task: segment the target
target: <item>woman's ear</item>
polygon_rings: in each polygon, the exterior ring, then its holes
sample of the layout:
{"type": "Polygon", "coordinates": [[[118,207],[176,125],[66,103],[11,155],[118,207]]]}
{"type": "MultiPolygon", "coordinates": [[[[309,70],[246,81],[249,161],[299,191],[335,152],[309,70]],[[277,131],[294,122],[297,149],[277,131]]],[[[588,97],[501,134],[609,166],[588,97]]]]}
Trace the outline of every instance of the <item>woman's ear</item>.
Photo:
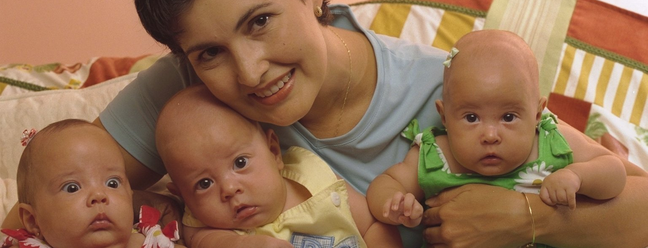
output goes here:
{"type": "Polygon", "coordinates": [[[22,224],[28,232],[40,238],[40,229],[36,220],[35,212],[33,208],[30,204],[23,203],[19,203],[19,214],[22,224]]]}
{"type": "Polygon", "coordinates": [[[446,120],[444,112],[444,108],[443,101],[441,100],[436,100],[435,103],[437,111],[439,114],[441,118],[442,123],[445,127],[446,124],[446,120]]]}
{"type": "Polygon", "coordinates": [[[265,132],[266,138],[268,143],[268,147],[271,153],[274,155],[275,161],[277,165],[279,170],[283,169],[284,165],[283,163],[281,150],[277,135],[276,134],[273,129],[266,129],[265,132]]]}

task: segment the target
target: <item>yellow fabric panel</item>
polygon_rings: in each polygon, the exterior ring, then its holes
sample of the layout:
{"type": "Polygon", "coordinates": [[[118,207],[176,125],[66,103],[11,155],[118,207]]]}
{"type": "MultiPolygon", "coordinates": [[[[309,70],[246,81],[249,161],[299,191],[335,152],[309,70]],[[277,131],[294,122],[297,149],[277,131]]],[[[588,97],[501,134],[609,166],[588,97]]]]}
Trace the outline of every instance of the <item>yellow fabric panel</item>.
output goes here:
{"type": "Polygon", "coordinates": [[[571,71],[576,50],[574,47],[568,45],[565,49],[562,62],[558,76],[557,80],[554,87],[553,92],[558,94],[565,95],[567,85],[571,71]]]}
{"type": "Polygon", "coordinates": [[[6,88],[7,84],[3,83],[0,83],[0,96],[1,94],[4,90],[6,88]]]}
{"type": "Polygon", "coordinates": [[[369,29],[370,29],[379,34],[382,34],[394,37],[399,37],[403,29],[405,23],[409,14],[411,8],[411,4],[382,4],[379,9],[375,16],[369,29]]]}
{"type": "Polygon", "coordinates": [[[464,35],[474,30],[473,29],[476,18],[472,16],[456,12],[450,11],[446,11],[443,15],[438,29],[437,34],[432,44],[432,46],[442,49],[446,51],[450,51],[456,41],[464,35]]]}
{"type": "Polygon", "coordinates": [[[576,90],[574,94],[574,98],[583,100],[585,97],[588,88],[589,82],[589,78],[592,71],[592,66],[594,62],[595,56],[589,53],[586,53],[582,63],[581,72],[578,80],[578,84],[576,88],[576,90]]]}
{"type": "Polygon", "coordinates": [[[648,74],[643,74],[639,87],[638,86],[637,94],[631,114],[630,121],[632,123],[638,125],[640,124],[641,118],[644,113],[645,108],[648,95],[648,74]]]}
{"type": "Polygon", "coordinates": [[[610,81],[611,76],[614,66],[614,62],[609,60],[605,60],[602,68],[600,74],[598,82],[596,89],[596,93],[594,101],[594,104],[601,106],[603,106],[605,95],[606,92],[610,81]]]}
{"type": "Polygon", "coordinates": [[[617,116],[621,116],[622,111],[623,109],[623,105],[627,96],[628,90],[634,69],[629,67],[624,67],[615,96],[612,107],[612,113],[617,116]]]}

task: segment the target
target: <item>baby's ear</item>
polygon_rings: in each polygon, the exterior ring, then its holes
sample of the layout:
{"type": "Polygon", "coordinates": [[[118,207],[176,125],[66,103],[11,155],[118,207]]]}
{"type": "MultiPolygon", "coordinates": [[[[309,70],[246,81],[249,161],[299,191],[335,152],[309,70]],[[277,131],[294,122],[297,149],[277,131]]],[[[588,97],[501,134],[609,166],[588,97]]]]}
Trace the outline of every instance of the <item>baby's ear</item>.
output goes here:
{"type": "Polygon", "coordinates": [[[442,123],[445,127],[446,121],[445,117],[443,101],[441,100],[436,100],[435,103],[437,111],[441,118],[442,123]]]}
{"type": "Polygon", "coordinates": [[[166,184],[166,186],[170,193],[171,193],[176,196],[181,197],[182,197],[178,188],[172,181],[166,184]]]}
{"type": "Polygon", "coordinates": [[[536,122],[538,122],[541,120],[542,116],[542,114],[547,105],[547,98],[543,96],[543,97],[540,98],[537,111],[536,118],[536,122]]]}
{"type": "Polygon", "coordinates": [[[276,161],[279,170],[283,169],[284,164],[283,163],[281,150],[279,142],[278,137],[275,132],[271,129],[266,129],[265,132],[266,138],[268,143],[268,147],[271,153],[273,154],[276,161]]]}
{"type": "Polygon", "coordinates": [[[28,232],[37,236],[40,236],[40,230],[38,225],[33,207],[29,204],[25,203],[19,203],[19,214],[22,224],[28,232]]]}

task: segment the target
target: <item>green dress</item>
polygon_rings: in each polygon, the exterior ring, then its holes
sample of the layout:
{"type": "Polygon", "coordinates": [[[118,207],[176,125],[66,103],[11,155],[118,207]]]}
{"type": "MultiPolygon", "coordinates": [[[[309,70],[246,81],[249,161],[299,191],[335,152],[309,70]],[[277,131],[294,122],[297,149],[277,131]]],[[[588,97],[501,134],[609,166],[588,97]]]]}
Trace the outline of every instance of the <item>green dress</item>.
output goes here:
{"type": "MultiPolygon", "coordinates": [[[[538,159],[520,166],[514,170],[506,174],[498,176],[485,176],[469,173],[452,173],[442,152],[436,143],[435,136],[446,135],[445,130],[434,127],[428,127],[420,133],[417,120],[412,120],[406,129],[402,132],[403,136],[413,141],[412,145],[420,145],[420,154],[418,170],[418,178],[420,187],[425,193],[426,199],[436,195],[444,189],[474,183],[494,185],[521,192],[539,194],[540,187],[543,179],[554,171],[563,168],[573,162],[572,151],[567,142],[557,129],[555,116],[551,114],[543,114],[542,119],[537,127],[538,137],[538,159]]],[[[535,247],[547,247],[539,245],[535,247]]]]}

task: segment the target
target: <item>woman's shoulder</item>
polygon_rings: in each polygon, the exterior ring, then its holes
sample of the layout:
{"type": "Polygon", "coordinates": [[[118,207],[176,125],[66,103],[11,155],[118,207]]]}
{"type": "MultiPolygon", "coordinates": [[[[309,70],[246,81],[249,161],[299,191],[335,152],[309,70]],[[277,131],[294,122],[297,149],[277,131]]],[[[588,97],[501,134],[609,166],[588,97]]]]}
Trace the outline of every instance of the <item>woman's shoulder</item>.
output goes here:
{"type": "Polygon", "coordinates": [[[395,56],[403,57],[407,57],[415,59],[428,59],[443,62],[447,56],[447,52],[441,49],[429,45],[417,43],[407,40],[399,38],[389,36],[381,34],[374,34],[377,40],[381,41],[381,50],[395,56]]]}

